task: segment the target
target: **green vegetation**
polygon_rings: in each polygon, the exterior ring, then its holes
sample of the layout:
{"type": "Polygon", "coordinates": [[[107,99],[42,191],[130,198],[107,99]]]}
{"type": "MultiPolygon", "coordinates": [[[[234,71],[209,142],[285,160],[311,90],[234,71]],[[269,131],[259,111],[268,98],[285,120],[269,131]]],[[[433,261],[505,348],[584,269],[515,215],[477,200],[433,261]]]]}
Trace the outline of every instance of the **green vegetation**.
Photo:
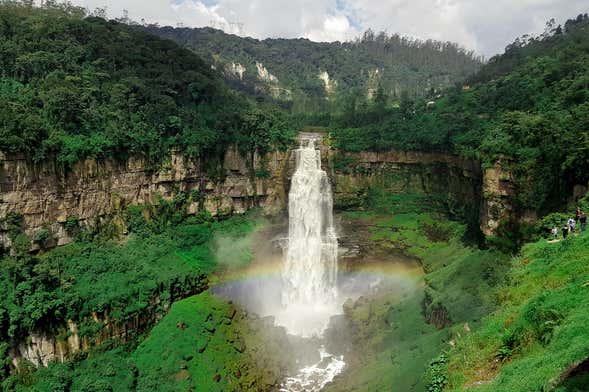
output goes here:
{"type": "MultiPolygon", "coordinates": [[[[332,164],[340,173],[357,170],[349,152],[399,149],[449,153],[481,160],[485,169],[498,163],[515,178],[516,212],[531,211],[545,216],[536,227],[544,231],[571,215],[551,213],[566,204],[574,186],[589,182],[589,18],[585,13],[561,26],[550,25],[541,37],[520,39],[482,67],[474,55],[454,45],[369,33],[351,43],[313,43],[307,40],[256,40],[231,36],[213,29],[181,29],[134,26],[127,21],[107,21],[66,3],[0,0],[0,152],[23,155],[34,162],[53,160],[64,170],[84,159],[124,159],[137,154],[156,164],[174,150],[179,150],[212,172],[231,143],[252,163],[254,154],[288,147],[295,138],[293,124],[329,127],[332,145],[340,151],[332,164]],[[262,62],[279,80],[261,83],[255,67],[262,62]],[[338,84],[330,93],[318,75],[325,70],[338,84]],[[229,63],[244,64],[243,80],[230,75],[229,63]],[[254,95],[255,101],[229,89],[221,77],[223,72],[232,86],[254,95]],[[184,43],[187,50],[147,32],[184,43]],[[292,117],[272,107],[276,99],[292,117]],[[206,57],[219,71],[214,70],[196,54],[206,57]]],[[[205,291],[210,277],[216,272],[246,266],[252,259],[252,234],[263,222],[256,214],[216,221],[204,212],[190,217],[185,214],[187,201],[202,201],[202,194],[177,192],[173,199],[119,211],[96,230],[82,226],[77,216],[67,217],[64,228],[76,241],[48,252],[42,250],[55,239],[45,227],[27,238],[22,215],[9,213],[0,222],[12,248],[0,257],[0,384],[2,391],[274,390],[290,364],[284,331],[274,329],[269,320],[251,320],[231,305],[205,291]],[[63,344],[71,335],[67,321],[75,322],[86,347],[69,362],[38,369],[25,362],[12,374],[9,352],[36,332],[50,334],[63,344]],[[108,324],[126,331],[120,334],[107,330],[108,324]],[[40,250],[30,254],[31,239],[40,250]]],[[[579,391],[587,389],[589,352],[589,238],[586,233],[557,243],[531,242],[513,259],[496,249],[515,251],[528,232],[504,222],[488,250],[472,246],[479,233],[474,226],[451,221],[438,211],[446,202],[437,195],[392,192],[382,183],[337,201],[336,207],[364,209],[343,214],[370,227],[370,242],[383,251],[400,250],[419,259],[426,275],[399,298],[386,293],[345,305],[345,318],[353,351],[347,371],[326,390],[351,389],[422,391],[579,391]]],[[[268,170],[260,168],[251,177],[268,178],[268,170]]],[[[588,197],[578,201],[583,210],[589,209],[588,197]]]]}
{"type": "MultiPolygon", "coordinates": [[[[71,361],[37,369],[26,363],[15,373],[3,381],[0,390],[35,391],[153,391],[201,390],[214,391],[239,390],[265,390],[275,387],[280,381],[285,369],[294,366],[283,351],[288,349],[284,330],[275,328],[264,320],[248,319],[232,305],[206,292],[187,299],[181,299],[207,288],[207,276],[214,272],[246,265],[251,259],[252,233],[264,223],[254,212],[225,220],[214,220],[205,214],[178,219],[173,202],[162,202],[157,206],[131,207],[128,212],[130,236],[123,244],[99,236],[55,249],[37,257],[21,255],[4,258],[3,263],[12,269],[2,270],[0,314],[2,341],[9,343],[17,341],[33,330],[68,336],[64,329],[65,320],[71,319],[79,324],[79,337],[89,339],[91,349],[77,353],[71,361]],[[99,317],[108,316],[111,323],[129,320],[148,320],[146,325],[134,323],[122,339],[100,339],[93,345],[93,338],[105,325],[91,320],[90,314],[95,312],[99,317]],[[153,329],[149,330],[166,308],[171,305],[171,309],[153,329]],[[9,273],[17,273],[14,286],[9,273]]],[[[3,377],[8,375],[7,345],[0,345],[3,377]]]]}
{"type": "Polygon", "coordinates": [[[279,380],[281,367],[287,359],[278,357],[277,353],[282,352],[278,341],[269,339],[263,343],[250,324],[233,306],[208,293],[202,294],[174,304],[169,314],[151,331],[149,336],[132,354],[131,359],[138,369],[138,377],[137,390],[152,391],[204,390],[208,391],[249,390],[265,390],[274,386],[279,380]],[[255,364],[259,361],[265,361],[266,369],[258,369],[255,364]]]}
{"type": "Polygon", "coordinates": [[[8,382],[19,382],[14,384],[5,383],[9,390],[46,392],[63,391],[187,391],[191,390],[220,391],[236,390],[243,391],[259,391],[274,387],[279,380],[281,367],[286,366],[286,362],[277,355],[283,349],[278,339],[266,340],[263,344],[255,330],[256,326],[232,306],[206,292],[173,304],[169,312],[137,347],[133,344],[109,350],[105,349],[82,353],[76,360],[62,364],[54,364],[36,371],[23,372],[8,382]],[[266,367],[261,371],[256,365],[262,361],[266,367]]]}
{"type": "MultiPolygon", "coordinates": [[[[259,40],[232,35],[210,28],[181,28],[146,26],[145,30],[161,37],[170,39],[192,50],[226,74],[226,79],[230,85],[255,97],[258,101],[277,100],[284,107],[296,113],[316,113],[321,110],[333,110],[333,98],[346,96],[352,90],[365,97],[376,92],[379,88],[398,98],[403,92],[412,97],[422,97],[428,92],[445,88],[468,77],[481,67],[481,61],[474,54],[453,43],[429,40],[422,41],[400,36],[368,31],[360,38],[352,42],[317,43],[304,39],[271,39],[259,40]],[[259,62],[279,81],[265,82],[260,80],[257,68],[259,62]],[[330,80],[329,93],[319,74],[327,71],[330,80]],[[246,68],[241,76],[230,68],[238,63],[246,68]]],[[[313,116],[312,125],[320,125],[323,114],[313,116]]]]}
{"type": "Polygon", "coordinates": [[[78,242],[58,248],[41,256],[35,257],[24,254],[3,258],[0,276],[1,299],[0,308],[6,316],[2,331],[2,337],[12,339],[19,338],[37,329],[51,330],[62,327],[65,320],[71,319],[80,321],[92,313],[107,314],[122,321],[149,307],[154,296],[158,295],[165,305],[175,293],[186,293],[206,287],[205,274],[214,268],[215,262],[208,237],[212,237],[212,228],[205,225],[195,225],[188,222],[161,234],[154,234],[142,237],[136,236],[121,244],[111,241],[78,242]],[[201,233],[202,237],[192,237],[189,245],[181,240],[194,232],[194,227],[201,233]]]}
{"type": "MultiPolygon", "coordinates": [[[[536,391],[540,390],[585,391],[587,386],[587,337],[583,326],[587,323],[587,290],[589,286],[588,241],[585,234],[557,243],[547,243],[545,239],[524,247],[521,255],[514,259],[496,250],[481,250],[465,246],[463,240],[469,238],[466,226],[450,221],[436,213],[436,204],[421,194],[388,194],[377,187],[369,190],[363,206],[367,210],[344,212],[347,217],[371,225],[371,239],[379,248],[400,249],[420,259],[425,271],[423,292],[407,293],[402,299],[386,294],[372,301],[363,300],[345,309],[350,322],[354,344],[361,349],[360,359],[350,364],[351,369],[328,390],[337,391],[344,386],[365,385],[374,390],[386,389],[392,385],[401,390],[428,391],[462,390],[501,391],[536,391]]],[[[572,214],[553,213],[538,224],[548,228],[572,214]]],[[[586,208],[586,199],[581,199],[578,204],[586,208]]]]}
{"type": "Polygon", "coordinates": [[[414,100],[405,94],[400,100],[392,99],[382,90],[371,103],[361,97],[352,95],[341,103],[339,114],[330,121],[335,147],[343,151],[357,151],[364,150],[385,151],[390,149],[449,152],[463,156],[480,158],[486,167],[498,161],[515,176],[517,188],[517,209],[535,211],[544,214],[562,206],[572,192],[574,184],[587,184],[589,175],[586,169],[589,159],[588,137],[589,99],[587,86],[589,79],[589,17],[581,14],[577,19],[568,21],[562,28],[554,28],[541,37],[512,45],[504,55],[494,58],[470,81],[471,85],[452,89],[439,96],[435,94],[423,100],[414,100]]]}
{"type": "Polygon", "coordinates": [[[287,131],[279,113],[269,111],[261,112],[251,103],[226,87],[218,73],[193,53],[171,42],[131,28],[124,24],[95,17],[86,17],[83,8],[49,1],[39,8],[26,1],[1,0],[0,5],[0,151],[11,153],[25,153],[28,159],[39,161],[55,158],[62,166],[72,165],[83,158],[124,158],[133,154],[145,156],[151,161],[161,161],[172,148],[180,149],[191,158],[206,158],[206,162],[212,165],[220,158],[229,144],[236,143],[245,150],[279,147],[290,142],[293,135],[287,131]]]}
{"type": "MultiPolygon", "coordinates": [[[[259,226],[261,221],[251,214],[246,217],[237,217],[224,221],[214,221],[205,214],[177,219],[177,209],[168,209],[170,203],[162,202],[157,210],[154,206],[131,207],[128,211],[130,236],[123,244],[104,236],[117,231],[105,226],[97,235],[82,230],[78,241],[37,256],[28,255],[28,247],[15,247],[15,254],[4,256],[0,273],[0,340],[9,344],[20,341],[32,332],[65,333],[65,320],[72,320],[80,325],[80,336],[91,338],[105,326],[100,322],[90,321],[92,313],[122,324],[134,320],[148,320],[124,337],[128,341],[142,332],[174,301],[199,292],[207,287],[207,275],[233,264],[243,265],[251,260],[251,254],[243,252],[243,247],[226,248],[224,253],[218,253],[219,239],[227,241],[245,237],[259,226]],[[219,260],[219,256],[233,258],[230,260],[219,260]],[[228,253],[229,248],[242,252],[228,253]]],[[[11,217],[13,235],[19,238],[19,217],[11,217]]],[[[8,353],[0,351],[3,361],[8,353]]]]}
{"type": "Polygon", "coordinates": [[[426,319],[437,326],[442,327],[459,322],[475,321],[493,309],[495,305],[494,297],[488,295],[491,287],[499,283],[507,268],[506,256],[496,251],[465,247],[461,240],[464,236],[466,227],[457,223],[448,221],[440,216],[421,214],[401,214],[386,218],[382,218],[376,221],[372,239],[385,246],[404,249],[411,255],[419,258],[426,273],[425,281],[427,285],[424,311],[426,319]]]}
{"type": "Polygon", "coordinates": [[[107,351],[98,350],[91,353],[82,353],[76,360],[62,364],[55,363],[46,368],[42,367],[35,369],[31,366],[20,372],[18,376],[14,376],[4,381],[2,391],[15,391],[22,392],[26,391],[43,392],[70,391],[99,392],[116,391],[131,391],[135,383],[134,369],[132,364],[125,358],[127,354],[123,346],[107,351]]]}
{"type": "Polygon", "coordinates": [[[437,356],[444,343],[447,333],[439,330],[425,322],[421,313],[421,302],[423,298],[418,292],[408,292],[405,298],[397,299],[390,296],[361,300],[352,306],[345,308],[345,315],[350,321],[352,345],[360,348],[359,353],[346,356],[347,368],[333,383],[325,388],[325,392],[336,392],[344,390],[388,390],[392,388],[402,391],[423,391],[425,387],[422,376],[429,361],[437,356]]]}
{"type": "Polygon", "coordinates": [[[422,196],[410,195],[388,195],[378,192],[378,198],[372,199],[374,210],[344,212],[345,217],[370,225],[370,239],[374,246],[384,250],[401,249],[406,253],[419,259],[426,273],[424,277],[425,287],[418,285],[411,291],[398,298],[385,293],[380,297],[362,300],[345,308],[345,314],[351,325],[351,338],[354,347],[361,347],[358,358],[351,363],[349,369],[326,391],[337,391],[346,388],[365,388],[369,390],[384,390],[393,386],[402,391],[441,391],[448,379],[444,358],[439,355],[451,347],[449,343],[453,334],[462,332],[465,325],[477,325],[483,317],[497,308],[497,302],[492,289],[500,284],[508,270],[508,256],[493,250],[483,250],[465,245],[462,239],[466,237],[466,225],[451,221],[436,212],[435,205],[422,196]],[[419,213],[421,208],[430,211],[426,213],[419,213]],[[405,203],[398,200],[410,201],[405,203]]]}
{"type": "MultiPolygon", "coordinates": [[[[587,329],[589,304],[589,236],[582,234],[554,244],[544,240],[526,245],[519,256],[511,259],[498,251],[468,248],[459,240],[464,237],[465,226],[445,219],[432,212],[425,214],[415,213],[411,203],[395,207],[393,199],[384,210],[393,214],[384,216],[374,212],[347,212],[349,217],[370,223],[373,241],[385,248],[400,248],[420,259],[426,273],[424,280],[426,285],[423,295],[408,295],[400,299],[385,296],[372,302],[361,301],[345,311],[350,319],[356,344],[367,349],[365,355],[331,390],[338,390],[338,385],[367,385],[374,389],[382,389],[393,384],[402,390],[451,391],[525,391],[556,390],[560,392],[584,391],[587,387],[587,361],[589,357],[587,329]]],[[[386,198],[377,203],[378,210],[387,205],[386,198]]]]}
{"type": "MultiPolygon", "coordinates": [[[[586,327],[589,321],[589,237],[584,234],[556,243],[548,243],[544,240],[524,246],[521,256],[515,259],[508,280],[491,292],[499,301],[499,308],[483,320],[476,332],[458,339],[456,348],[450,351],[448,366],[450,377],[449,390],[504,391],[527,391],[552,390],[573,370],[589,358],[589,333],[586,327]]],[[[564,382],[558,391],[577,391],[586,390],[587,384],[586,371],[564,382]]]]}
{"type": "MultiPolygon", "coordinates": [[[[141,377],[138,386],[140,390],[190,390],[196,388],[204,390],[227,390],[235,388],[239,380],[233,373],[240,367],[235,362],[234,352],[244,351],[245,343],[240,339],[231,323],[235,310],[221,300],[206,293],[174,304],[169,315],[152,330],[149,337],[139,345],[132,357],[136,363],[141,377]],[[194,355],[202,351],[200,356],[194,355]]],[[[252,380],[242,380],[248,383],[252,380]]]]}

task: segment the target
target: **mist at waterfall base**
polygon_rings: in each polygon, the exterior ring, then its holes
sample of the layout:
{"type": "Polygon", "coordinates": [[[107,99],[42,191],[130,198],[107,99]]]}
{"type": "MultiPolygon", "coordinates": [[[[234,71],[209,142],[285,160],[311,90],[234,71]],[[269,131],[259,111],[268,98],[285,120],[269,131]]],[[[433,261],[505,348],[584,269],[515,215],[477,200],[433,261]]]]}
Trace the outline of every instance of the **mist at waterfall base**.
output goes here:
{"type": "Polygon", "coordinates": [[[273,317],[275,325],[284,327],[289,334],[309,340],[315,349],[316,356],[296,358],[300,366],[298,372],[287,377],[282,387],[283,391],[319,391],[346,367],[342,353],[330,345],[331,354],[326,351],[323,335],[333,317],[343,314],[343,306],[346,301],[373,294],[382,289],[403,291],[404,286],[415,284],[411,279],[403,279],[402,273],[370,270],[338,271],[338,253],[345,254],[345,249],[339,249],[332,211],[332,194],[329,179],[321,167],[320,151],[314,147],[314,139],[303,140],[301,147],[296,151],[296,169],[292,179],[289,195],[289,211],[288,234],[283,233],[256,243],[256,256],[251,266],[240,272],[234,280],[229,279],[214,288],[212,292],[237,302],[249,312],[262,317],[273,317]]]}

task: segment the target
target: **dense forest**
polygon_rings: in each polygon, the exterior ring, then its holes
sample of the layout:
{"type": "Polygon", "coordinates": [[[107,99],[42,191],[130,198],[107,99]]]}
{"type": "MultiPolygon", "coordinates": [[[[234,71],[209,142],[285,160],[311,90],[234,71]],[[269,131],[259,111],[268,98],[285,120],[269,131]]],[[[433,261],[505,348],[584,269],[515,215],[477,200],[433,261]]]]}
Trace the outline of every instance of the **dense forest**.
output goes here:
{"type": "Polygon", "coordinates": [[[575,184],[585,184],[589,178],[586,169],[589,163],[589,20],[586,14],[566,22],[564,26],[554,26],[549,33],[535,38],[519,39],[507,48],[505,54],[493,58],[474,76],[470,78],[470,84],[449,89],[443,93],[416,100],[404,95],[398,104],[382,90],[378,91],[374,100],[368,101],[357,95],[350,94],[340,101],[338,114],[321,116],[323,125],[330,126],[335,146],[343,151],[375,150],[384,151],[392,149],[446,152],[482,159],[487,166],[499,160],[514,173],[519,186],[518,193],[519,207],[545,213],[565,202],[575,184]]]}
{"type": "Polygon", "coordinates": [[[48,2],[40,9],[28,3],[1,1],[0,6],[0,150],[11,153],[18,152],[35,161],[54,158],[66,167],[83,158],[123,157],[139,153],[152,160],[159,160],[172,148],[179,148],[194,158],[215,157],[222,153],[229,143],[238,143],[249,149],[251,144],[262,149],[282,143],[285,132],[280,116],[257,110],[254,104],[225,86],[220,75],[193,53],[171,42],[131,28],[124,24],[86,15],[85,10],[65,3],[48,2]]]}
{"type": "Polygon", "coordinates": [[[366,96],[372,96],[379,87],[392,97],[400,97],[403,92],[412,97],[421,97],[431,91],[440,90],[463,80],[481,67],[481,58],[454,43],[429,40],[423,41],[393,34],[377,33],[369,30],[361,37],[351,42],[318,43],[305,39],[270,39],[260,40],[233,35],[211,28],[181,28],[146,26],[145,30],[161,37],[170,39],[195,52],[225,74],[232,86],[247,92],[261,100],[274,96],[285,107],[298,112],[314,111],[319,107],[328,109],[332,107],[327,99],[350,90],[356,90],[366,96]],[[260,80],[257,64],[263,65],[277,80],[266,81],[260,80]],[[327,72],[328,79],[320,79],[322,72],[327,72]],[[242,71],[234,67],[243,66],[242,71]]]}

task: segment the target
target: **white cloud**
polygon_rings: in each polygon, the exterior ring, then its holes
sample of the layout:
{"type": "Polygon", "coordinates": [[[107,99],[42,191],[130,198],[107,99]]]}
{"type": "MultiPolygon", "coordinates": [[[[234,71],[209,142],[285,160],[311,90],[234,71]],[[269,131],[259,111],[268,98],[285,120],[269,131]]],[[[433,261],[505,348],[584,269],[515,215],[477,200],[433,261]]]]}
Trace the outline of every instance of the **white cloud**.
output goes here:
{"type": "Polygon", "coordinates": [[[506,45],[525,33],[541,33],[547,19],[554,18],[561,22],[580,13],[589,11],[589,2],[585,0],[349,0],[111,0],[73,0],[77,4],[92,8],[107,6],[109,16],[114,17],[122,15],[123,9],[128,9],[130,18],[167,25],[206,26],[214,22],[216,26],[233,33],[238,30],[234,22],[244,23],[244,34],[258,38],[277,37],[291,38],[304,37],[317,41],[347,40],[359,35],[361,31],[370,28],[425,39],[430,38],[457,42],[466,47],[488,56],[502,51],[506,45]]]}
{"type": "Polygon", "coordinates": [[[319,29],[312,29],[307,32],[305,36],[311,40],[320,42],[341,41],[349,40],[357,37],[360,32],[353,28],[345,15],[341,14],[340,15],[326,16],[324,19],[322,24],[319,29]]]}
{"type": "Polygon", "coordinates": [[[425,0],[355,0],[350,2],[355,13],[362,18],[362,25],[371,27],[376,30],[385,30],[424,39],[431,38],[457,42],[468,48],[489,56],[503,51],[504,47],[517,37],[527,33],[541,33],[547,20],[554,17],[561,22],[580,13],[589,11],[589,2],[585,0],[425,0]]]}

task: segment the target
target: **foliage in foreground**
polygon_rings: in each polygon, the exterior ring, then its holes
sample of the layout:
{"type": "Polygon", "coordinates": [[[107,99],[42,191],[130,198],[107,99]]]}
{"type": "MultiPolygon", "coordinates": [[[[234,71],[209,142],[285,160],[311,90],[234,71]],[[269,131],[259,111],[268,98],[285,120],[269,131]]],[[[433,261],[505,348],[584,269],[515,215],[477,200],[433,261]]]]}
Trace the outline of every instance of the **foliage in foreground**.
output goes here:
{"type": "Polygon", "coordinates": [[[206,292],[196,296],[174,303],[169,312],[136,348],[131,345],[103,351],[99,350],[85,353],[77,360],[63,364],[54,364],[34,372],[25,373],[6,382],[7,390],[44,392],[67,391],[170,391],[227,391],[231,390],[248,391],[266,390],[276,386],[285,360],[276,354],[281,352],[280,339],[260,340],[260,335],[238,310],[221,299],[206,292]],[[264,366],[257,367],[260,360],[264,366]]]}
{"type": "MultiPolygon", "coordinates": [[[[510,392],[548,390],[554,389],[561,381],[562,376],[589,358],[589,331],[586,327],[589,323],[589,236],[584,234],[556,243],[548,243],[544,240],[525,246],[520,257],[516,259],[508,281],[495,290],[494,294],[499,300],[499,307],[485,319],[473,334],[458,340],[456,348],[450,352],[448,367],[450,374],[450,390],[497,391],[510,392]]],[[[578,378],[565,381],[558,391],[582,391],[589,386],[586,375],[581,374],[578,378]]]]}

